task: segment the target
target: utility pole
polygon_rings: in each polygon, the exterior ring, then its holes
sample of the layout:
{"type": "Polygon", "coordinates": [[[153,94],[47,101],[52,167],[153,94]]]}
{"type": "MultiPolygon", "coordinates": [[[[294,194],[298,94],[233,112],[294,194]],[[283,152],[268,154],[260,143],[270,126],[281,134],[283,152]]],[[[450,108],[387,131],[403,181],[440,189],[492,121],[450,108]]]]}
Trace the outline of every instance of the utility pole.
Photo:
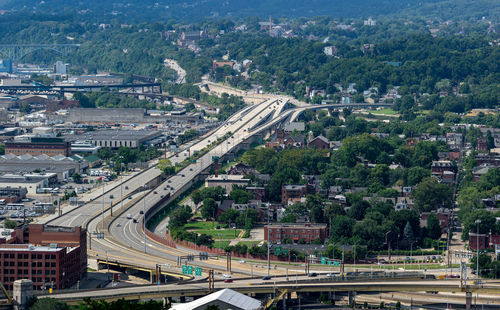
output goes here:
{"type": "Polygon", "coordinates": [[[271,239],[270,232],[270,226],[269,211],[269,207],[268,205],[267,212],[267,217],[268,221],[267,230],[268,239],[267,248],[267,276],[270,276],[270,243],[271,239]]]}
{"type": "Polygon", "coordinates": [[[477,265],[476,274],[476,279],[479,279],[479,224],[481,223],[481,219],[480,221],[479,219],[474,222],[477,224],[477,237],[476,244],[477,254],[476,261],[477,265]]]}

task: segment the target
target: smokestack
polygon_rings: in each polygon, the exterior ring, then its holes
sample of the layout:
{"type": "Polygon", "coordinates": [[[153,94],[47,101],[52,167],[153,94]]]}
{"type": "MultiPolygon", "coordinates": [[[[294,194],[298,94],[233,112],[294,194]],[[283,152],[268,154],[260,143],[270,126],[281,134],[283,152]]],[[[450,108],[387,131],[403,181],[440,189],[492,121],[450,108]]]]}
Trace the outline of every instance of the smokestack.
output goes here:
{"type": "Polygon", "coordinates": [[[270,15],[269,20],[269,34],[271,37],[272,33],[272,18],[270,15]]]}

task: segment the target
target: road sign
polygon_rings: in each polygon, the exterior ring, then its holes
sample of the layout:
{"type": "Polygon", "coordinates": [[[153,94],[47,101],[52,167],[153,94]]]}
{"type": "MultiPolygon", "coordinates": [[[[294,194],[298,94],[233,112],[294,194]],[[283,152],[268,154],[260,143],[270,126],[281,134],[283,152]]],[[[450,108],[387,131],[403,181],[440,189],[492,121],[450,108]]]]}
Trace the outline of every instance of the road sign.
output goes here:
{"type": "Polygon", "coordinates": [[[337,261],[334,261],[333,263],[335,267],[337,267],[341,264],[337,261]]]}
{"type": "Polygon", "coordinates": [[[282,251],[281,252],[282,248],[280,247],[275,247],[274,250],[274,254],[277,255],[281,255],[282,251]]]}
{"type": "Polygon", "coordinates": [[[193,275],[193,266],[188,266],[188,273],[189,275],[193,275]]]}
{"type": "Polygon", "coordinates": [[[326,259],[327,258],[323,257],[321,259],[321,264],[324,265],[326,264],[326,259]]]}
{"type": "Polygon", "coordinates": [[[332,265],[332,261],[330,260],[329,259],[327,263],[329,266],[332,265]]]}
{"type": "Polygon", "coordinates": [[[195,275],[197,276],[201,276],[202,274],[202,268],[198,267],[196,267],[195,270],[195,275]]]}
{"type": "Polygon", "coordinates": [[[186,265],[182,265],[182,274],[188,274],[188,266],[186,265]]]}

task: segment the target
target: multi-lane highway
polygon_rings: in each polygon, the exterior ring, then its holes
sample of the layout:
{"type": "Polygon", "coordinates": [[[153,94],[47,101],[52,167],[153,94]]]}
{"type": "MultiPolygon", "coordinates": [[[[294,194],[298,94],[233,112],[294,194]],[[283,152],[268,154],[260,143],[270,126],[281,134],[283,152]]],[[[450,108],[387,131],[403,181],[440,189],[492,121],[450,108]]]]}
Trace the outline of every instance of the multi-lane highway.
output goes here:
{"type": "MultiPolygon", "coordinates": [[[[210,134],[194,144],[180,152],[169,157],[173,164],[184,161],[189,156],[213,143],[228,133],[233,133],[230,137],[199,158],[198,160],[153,189],[142,188],[149,181],[160,176],[161,171],[154,167],[126,180],[122,185],[104,188],[104,194],[97,197],[81,207],[66,213],[59,217],[48,221],[51,225],[74,226],[79,225],[86,226],[90,234],[97,232],[105,232],[105,239],[91,238],[89,249],[91,254],[116,260],[135,262],[140,266],[154,266],[158,263],[175,262],[178,256],[192,253],[192,251],[169,248],[152,241],[147,241],[146,254],[144,254],[144,234],[142,226],[145,211],[169,195],[173,198],[190,186],[198,175],[212,165],[212,156],[222,156],[230,151],[240,143],[252,135],[250,130],[267,119],[276,117],[285,109],[286,101],[282,100],[268,100],[261,103],[250,106],[235,114],[210,134]],[[111,220],[102,221],[110,216],[108,208],[113,200],[115,215],[111,220]],[[118,209],[127,209],[117,217],[118,209]],[[121,203],[115,204],[119,198],[123,199],[121,203]]],[[[209,263],[199,263],[200,266],[225,269],[225,262],[211,262],[209,263]]],[[[240,270],[233,268],[235,272],[249,273],[249,270],[240,270]]]]}

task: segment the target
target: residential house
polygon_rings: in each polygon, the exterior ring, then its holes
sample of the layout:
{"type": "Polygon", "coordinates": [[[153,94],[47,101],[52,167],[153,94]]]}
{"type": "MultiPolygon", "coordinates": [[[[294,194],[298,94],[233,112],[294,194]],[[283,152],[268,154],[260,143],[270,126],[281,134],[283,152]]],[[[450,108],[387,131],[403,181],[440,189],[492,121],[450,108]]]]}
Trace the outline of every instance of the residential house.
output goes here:
{"type": "Polygon", "coordinates": [[[321,135],[316,137],[315,138],[308,142],[308,147],[314,147],[319,149],[328,150],[330,147],[330,141],[325,137],[321,135]]]}
{"type": "Polygon", "coordinates": [[[287,206],[290,202],[292,203],[300,201],[301,198],[305,198],[307,194],[307,186],[305,185],[284,185],[282,188],[282,203],[287,206]]]}

